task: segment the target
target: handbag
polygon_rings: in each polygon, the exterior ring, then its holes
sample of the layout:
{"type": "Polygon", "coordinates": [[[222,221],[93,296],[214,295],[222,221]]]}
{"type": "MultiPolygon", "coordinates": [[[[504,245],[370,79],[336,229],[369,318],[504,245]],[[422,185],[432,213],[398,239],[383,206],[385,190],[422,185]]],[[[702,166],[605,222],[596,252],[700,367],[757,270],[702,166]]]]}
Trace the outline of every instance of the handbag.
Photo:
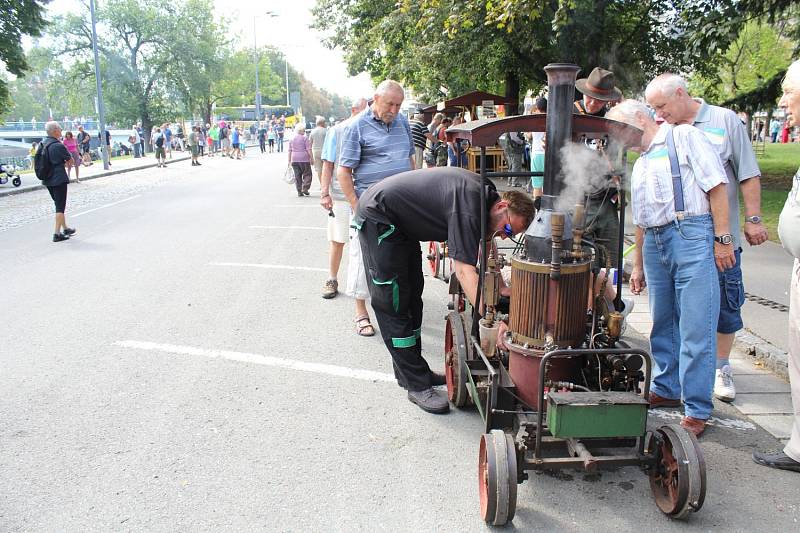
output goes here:
{"type": "Polygon", "coordinates": [[[286,183],[291,185],[295,184],[295,176],[293,168],[290,166],[288,166],[285,171],[284,174],[283,179],[286,183]]]}

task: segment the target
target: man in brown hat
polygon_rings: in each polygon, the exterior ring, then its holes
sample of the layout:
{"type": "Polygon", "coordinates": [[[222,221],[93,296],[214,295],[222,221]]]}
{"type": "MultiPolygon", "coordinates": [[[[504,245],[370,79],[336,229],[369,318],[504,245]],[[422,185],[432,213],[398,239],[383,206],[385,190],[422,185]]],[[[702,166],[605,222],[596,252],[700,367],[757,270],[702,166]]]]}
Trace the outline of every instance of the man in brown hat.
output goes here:
{"type": "Polygon", "coordinates": [[[583,94],[583,98],[575,102],[575,112],[579,114],[586,114],[594,116],[603,117],[607,110],[609,103],[618,101],[622,99],[622,93],[615,85],[615,78],[613,72],[597,67],[590,74],[588,78],[580,79],[576,80],[576,88],[583,94]]]}
{"type": "MultiPolygon", "coordinates": [[[[618,201],[619,181],[615,174],[618,169],[609,168],[607,174],[611,177],[607,180],[592,180],[592,183],[603,183],[586,192],[588,198],[586,209],[586,237],[596,244],[602,246],[608,253],[598,253],[599,266],[605,267],[609,257],[613,267],[617,267],[619,243],[619,228],[618,201]]],[[[575,113],[600,117],[604,117],[610,103],[620,101],[623,93],[615,86],[614,73],[596,66],[588,77],[576,80],[576,88],[583,94],[583,98],[574,103],[575,113]]]]}

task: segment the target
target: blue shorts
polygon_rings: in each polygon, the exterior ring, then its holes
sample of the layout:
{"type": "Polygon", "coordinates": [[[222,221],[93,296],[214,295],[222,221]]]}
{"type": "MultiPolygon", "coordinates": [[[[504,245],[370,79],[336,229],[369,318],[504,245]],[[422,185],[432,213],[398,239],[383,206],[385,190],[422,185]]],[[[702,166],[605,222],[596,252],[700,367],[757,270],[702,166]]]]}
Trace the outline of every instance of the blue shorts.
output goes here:
{"type": "Polygon", "coordinates": [[[743,322],[741,316],[741,307],[745,300],[744,288],[742,280],[741,261],[741,248],[735,250],[736,264],[723,272],[718,272],[718,276],[720,287],[720,309],[717,330],[718,333],[727,334],[732,334],[743,328],[743,322]]]}

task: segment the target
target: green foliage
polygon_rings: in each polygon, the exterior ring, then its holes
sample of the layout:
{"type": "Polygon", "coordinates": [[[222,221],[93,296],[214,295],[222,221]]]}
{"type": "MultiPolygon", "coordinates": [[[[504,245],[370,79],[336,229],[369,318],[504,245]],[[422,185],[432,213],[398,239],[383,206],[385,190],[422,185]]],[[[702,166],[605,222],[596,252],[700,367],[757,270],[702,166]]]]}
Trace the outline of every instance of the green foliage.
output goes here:
{"type": "MultiPolygon", "coordinates": [[[[44,6],[51,0],[0,0],[0,61],[5,65],[5,70],[16,76],[23,76],[28,68],[28,64],[21,43],[22,35],[38,37],[47,24],[43,14],[44,6]]],[[[0,79],[0,112],[7,110],[9,94],[6,79],[0,79]]]]}
{"type": "Polygon", "coordinates": [[[737,38],[715,63],[716,69],[709,72],[698,72],[689,80],[692,93],[714,102],[726,102],[735,103],[735,109],[751,112],[774,104],[779,93],[779,81],[792,59],[795,44],[787,37],[793,33],[793,26],[788,20],[770,24],[765,21],[749,21],[743,27],[737,38]]]}
{"type": "Polygon", "coordinates": [[[365,70],[376,80],[391,77],[410,85],[418,95],[434,100],[441,97],[439,86],[446,87],[451,95],[477,89],[515,94],[515,87],[537,88],[547,81],[542,68],[552,61],[569,61],[582,66],[584,76],[596,65],[612,69],[622,89],[637,90],[653,76],[668,69],[684,69],[692,63],[682,59],[683,36],[672,29],[671,24],[678,15],[671,2],[629,0],[318,0],[314,11],[317,27],[329,33],[327,45],[343,49],[351,75],[365,70]]]}
{"type": "MultiPolygon", "coordinates": [[[[794,0],[683,0],[677,3],[682,13],[676,24],[678,30],[686,35],[686,45],[683,54],[685,58],[694,58],[696,67],[704,74],[711,75],[717,70],[717,61],[739,37],[745,27],[750,21],[759,20],[774,24],[784,21],[796,20],[798,15],[798,2],[794,0]]],[[[787,36],[794,44],[792,55],[797,56],[800,39],[800,26],[794,24],[787,36]]]]}
{"type": "MultiPolygon", "coordinates": [[[[107,122],[126,127],[140,120],[147,131],[151,125],[183,116],[198,116],[209,122],[213,105],[255,104],[255,67],[252,47],[239,47],[228,33],[229,21],[215,18],[214,0],[186,0],[182,2],[165,2],[161,0],[105,0],[97,8],[98,48],[107,122]]],[[[42,120],[51,108],[54,117],[94,115],[95,80],[88,4],[78,13],[56,18],[47,36],[32,49],[27,70],[11,71],[17,75],[27,73],[28,77],[8,81],[14,103],[6,115],[13,119],[35,117],[42,120]]],[[[272,48],[264,47],[258,50],[259,81],[263,105],[286,103],[284,55],[272,48]]],[[[289,82],[293,91],[299,87],[313,99],[322,94],[289,65],[289,82]]],[[[321,106],[327,116],[333,104],[332,96],[326,93],[321,106]]],[[[10,8],[0,13],[0,24],[16,11],[10,8]]],[[[19,27],[34,34],[29,25],[23,24],[19,27]]],[[[9,4],[31,4],[36,2],[22,1],[9,4]]],[[[38,7],[31,16],[41,17],[38,7]]],[[[9,2],[0,0],[0,10],[9,2]]],[[[4,88],[4,78],[0,78],[0,89],[4,88]]]]}

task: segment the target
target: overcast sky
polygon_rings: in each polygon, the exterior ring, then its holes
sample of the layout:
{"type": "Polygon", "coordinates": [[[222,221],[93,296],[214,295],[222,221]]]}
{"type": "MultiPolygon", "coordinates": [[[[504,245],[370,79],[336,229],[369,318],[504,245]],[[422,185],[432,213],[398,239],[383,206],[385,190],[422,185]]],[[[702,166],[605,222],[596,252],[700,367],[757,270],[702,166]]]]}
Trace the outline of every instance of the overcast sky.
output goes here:
{"type": "MultiPolygon", "coordinates": [[[[316,0],[248,0],[228,1],[216,0],[217,15],[224,15],[230,22],[230,31],[239,37],[240,46],[252,49],[254,42],[254,20],[256,24],[256,35],[258,46],[269,45],[277,47],[287,56],[291,65],[302,73],[316,85],[329,91],[352,98],[371,95],[373,86],[367,73],[352,77],[348,76],[341,52],[329,50],[322,46],[320,35],[309,28],[313,21],[311,12],[316,0]],[[264,16],[267,11],[273,11],[278,17],[264,16]]],[[[84,11],[77,0],[53,0],[47,10],[59,13],[84,11]]]]}

